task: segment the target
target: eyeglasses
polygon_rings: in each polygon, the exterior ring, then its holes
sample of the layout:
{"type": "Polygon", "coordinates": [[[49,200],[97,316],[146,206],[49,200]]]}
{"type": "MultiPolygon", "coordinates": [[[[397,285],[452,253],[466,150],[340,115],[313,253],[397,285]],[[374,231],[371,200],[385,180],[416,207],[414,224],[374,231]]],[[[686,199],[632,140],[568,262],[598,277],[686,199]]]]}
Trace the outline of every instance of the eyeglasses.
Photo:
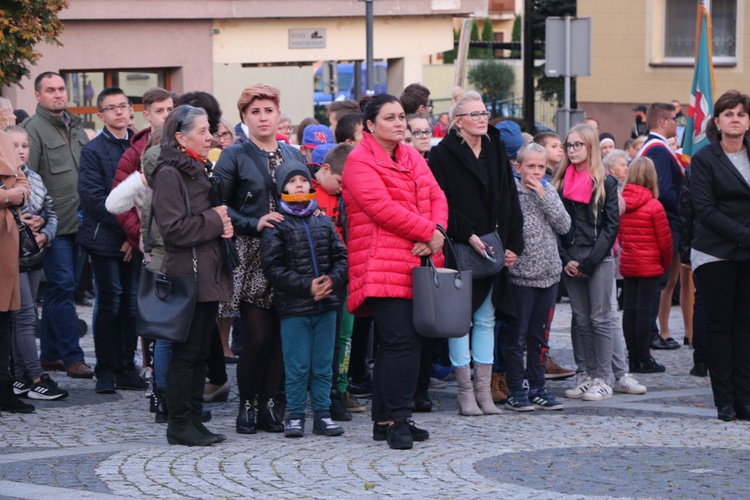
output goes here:
{"type": "Polygon", "coordinates": [[[666,117],[663,119],[674,121],[676,121],[676,116],[668,116],[670,117],[666,117]]]}
{"type": "Polygon", "coordinates": [[[426,109],[430,110],[434,109],[434,106],[431,101],[423,105],[426,109]]]}
{"type": "Polygon", "coordinates": [[[228,139],[232,136],[231,132],[225,131],[227,132],[219,133],[216,134],[212,137],[216,140],[219,141],[223,139],[228,139]]]}
{"type": "Polygon", "coordinates": [[[584,143],[582,142],[576,142],[572,143],[567,143],[563,144],[564,148],[568,150],[572,149],[573,151],[577,151],[581,149],[584,145],[584,143]]]}
{"type": "Polygon", "coordinates": [[[117,110],[124,112],[128,110],[132,107],[130,103],[124,103],[116,106],[115,105],[111,105],[101,109],[100,112],[104,113],[105,112],[113,112],[117,110]]]}
{"type": "Polygon", "coordinates": [[[419,139],[424,138],[428,138],[432,136],[432,131],[428,129],[424,130],[412,130],[412,133],[413,137],[419,139]]]}
{"type": "Polygon", "coordinates": [[[454,115],[455,117],[470,116],[472,120],[477,121],[481,120],[480,119],[480,118],[489,119],[491,116],[491,112],[487,111],[483,111],[485,112],[475,112],[459,114],[454,115]]]}

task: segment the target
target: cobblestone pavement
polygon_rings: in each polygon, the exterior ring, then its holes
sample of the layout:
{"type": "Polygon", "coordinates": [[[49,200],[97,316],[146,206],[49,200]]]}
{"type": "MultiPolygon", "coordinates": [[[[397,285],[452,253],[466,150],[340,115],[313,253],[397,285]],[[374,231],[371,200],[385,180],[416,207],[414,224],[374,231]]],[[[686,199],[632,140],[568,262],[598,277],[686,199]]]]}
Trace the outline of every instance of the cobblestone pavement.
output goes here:
{"type": "MultiPolygon", "coordinates": [[[[355,415],[353,422],[343,423],[347,433],[335,438],[309,435],[294,441],[277,434],[237,435],[233,428],[238,404],[234,368],[228,369],[233,390],[229,402],[208,405],[213,413],[210,429],[228,434],[227,442],[202,449],[167,445],[164,425],[154,424],[143,393],[123,391],[113,395],[96,395],[92,380],[74,380],[61,373],[52,374],[62,387],[72,391],[68,399],[56,402],[33,401],[38,411],[27,415],[2,414],[0,421],[0,498],[112,498],[116,497],[203,498],[254,498],[262,495],[280,498],[331,498],[352,496],[415,498],[436,497],[486,498],[495,495],[507,498],[750,498],[750,424],[743,422],[724,423],[716,419],[708,380],[689,376],[693,352],[684,346],[679,350],[654,352],[654,356],[667,366],[667,373],[637,376],[649,389],[645,396],[617,395],[607,401],[595,403],[564,399],[565,411],[516,414],[507,410],[498,416],[458,417],[454,383],[430,393],[436,403],[434,413],[414,415],[417,423],[431,431],[431,439],[407,451],[395,451],[371,439],[372,425],[368,413],[355,415]]],[[[551,334],[551,350],[559,364],[573,366],[569,334],[570,310],[565,302],[559,305],[551,334]]],[[[682,342],[680,308],[672,309],[673,337],[682,342]]],[[[550,391],[560,397],[573,384],[572,380],[549,382],[550,391]]],[[[91,333],[81,339],[88,361],[94,361],[91,333]]],[[[82,317],[90,322],[91,308],[79,308],[82,317]]]]}

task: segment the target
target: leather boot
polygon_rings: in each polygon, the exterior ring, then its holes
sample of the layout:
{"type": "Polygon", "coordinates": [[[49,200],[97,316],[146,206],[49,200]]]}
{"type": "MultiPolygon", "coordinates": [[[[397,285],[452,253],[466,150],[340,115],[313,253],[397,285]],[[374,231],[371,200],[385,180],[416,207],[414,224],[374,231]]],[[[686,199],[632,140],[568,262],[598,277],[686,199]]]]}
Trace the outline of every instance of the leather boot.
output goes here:
{"type": "Polygon", "coordinates": [[[505,374],[496,373],[492,373],[491,382],[491,390],[493,402],[498,403],[504,403],[507,401],[509,390],[505,378],[505,374]]]}
{"type": "Polygon", "coordinates": [[[155,423],[166,423],[168,419],[168,414],[166,396],[166,390],[161,388],[154,390],[153,395],[156,404],[155,417],[155,423]]]}
{"type": "MultiPolygon", "coordinates": [[[[166,390],[168,410],[168,418],[167,439],[169,444],[178,444],[190,446],[208,446],[214,442],[213,438],[202,433],[193,425],[192,410],[192,396],[193,370],[178,370],[170,368],[167,373],[167,385],[166,390]]],[[[202,402],[202,382],[201,384],[201,404],[202,402]]]]}
{"type": "Polygon", "coordinates": [[[214,443],[218,443],[227,440],[226,436],[222,434],[213,433],[206,428],[203,424],[203,405],[204,401],[203,396],[204,387],[207,373],[207,366],[203,366],[195,367],[193,371],[191,391],[191,411],[193,426],[202,434],[211,437],[214,443]]]}
{"type": "Polygon", "coordinates": [[[265,404],[260,407],[256,427],[261,430],[265,430],[266,432],[277,433],[283,432],[285,427],[282,420],[277,416],[275,410],[275,403],[273,398],[269,398],[265,404]]]}
{"type": "Polygon", "coordinates": [[[9,379],[0,381],[0,410],[12,413],[32,413],[35,411],[35,407],[20,400],[15,394],[13,390],[13,380],[9,379]]]}
{"type": "Polygon", "coordinates": [[[255,408],[252,400],[245,400],[240,403],[239,413],[236,422],[236,432],[239,434],[253,434],[257,433],[255,408]]]}
{"type": "Polygon", "coordinates": [[[474,371],[475,373],[476,400],[484,415],[493,415],[503,413],[500,409],[496,407],[492,399],[491,388],[492,364],[483,364],[475,363],[474,371]]]}
{"type": "Polygon", "coordinates": [[[476,416],[483,415],[482,410],[478,407],[474,391],[471,380],[470,366],[464,367],[455,367],[454,371],[458,385],[458,396],[459,414],[466,416],[476,416]]]}

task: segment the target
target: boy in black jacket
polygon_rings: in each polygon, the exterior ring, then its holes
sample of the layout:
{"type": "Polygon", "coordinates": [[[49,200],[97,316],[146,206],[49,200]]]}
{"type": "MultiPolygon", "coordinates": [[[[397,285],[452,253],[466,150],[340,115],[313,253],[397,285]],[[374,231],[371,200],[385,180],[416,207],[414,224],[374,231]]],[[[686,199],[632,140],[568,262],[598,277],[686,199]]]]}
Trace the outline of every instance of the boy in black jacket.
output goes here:
{"type": "Polygon", "coordinates": [[[264,273],[275,290],[275,304],[281,318],[281,333],[285,370],[287,406],[289,412],[284,431],[285,437],[300,437],[304,436],[305,408],[309,383],[314,418],[313,433],[331,436],[343,434],[344,429],[334,423],[329,412],[332,371],[332,358],[336,332],[336,310],[340,300],[334,290],[341,290],[347,274],[347,256],[346,251],[329,217],[312,215],[318,209],[309,171],[305,164],[292,160],[283,163],[275,172],[276,184],[280,194],[280,212],[285,218],[262,232],[261,260],[264,273]]]}

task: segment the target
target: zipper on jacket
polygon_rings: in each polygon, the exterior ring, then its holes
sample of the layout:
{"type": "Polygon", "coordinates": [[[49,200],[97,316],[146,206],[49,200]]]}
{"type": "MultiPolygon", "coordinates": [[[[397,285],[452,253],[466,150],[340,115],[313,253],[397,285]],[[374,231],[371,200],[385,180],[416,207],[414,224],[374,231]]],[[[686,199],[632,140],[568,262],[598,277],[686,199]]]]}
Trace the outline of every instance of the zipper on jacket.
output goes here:
{"type": "MultiPolygon", "coordinates": [[[[319,273],[317,261],[314,246],[309,228],[306,220],[302,220],[305,228],[307,237],[311,252],[312,264],[313,262],[314,279],[317,279],[319,277],[319,273]]],[[[322,304],[319,300],[317,306],[320,311],[323,308],[322,304]]]]}
{"type": "Polygon", "coordinates": [[[95,241],[100,228],[100,223],[97,223],[93,235],[92,239],[95,241]]]}
{"type": "Polygon", "coordinates": [[[241,212],[245,208],[249,201],[253,196],[251,192],[247,192],[247,193],[243,202],[239,210],[241,212]]]}

